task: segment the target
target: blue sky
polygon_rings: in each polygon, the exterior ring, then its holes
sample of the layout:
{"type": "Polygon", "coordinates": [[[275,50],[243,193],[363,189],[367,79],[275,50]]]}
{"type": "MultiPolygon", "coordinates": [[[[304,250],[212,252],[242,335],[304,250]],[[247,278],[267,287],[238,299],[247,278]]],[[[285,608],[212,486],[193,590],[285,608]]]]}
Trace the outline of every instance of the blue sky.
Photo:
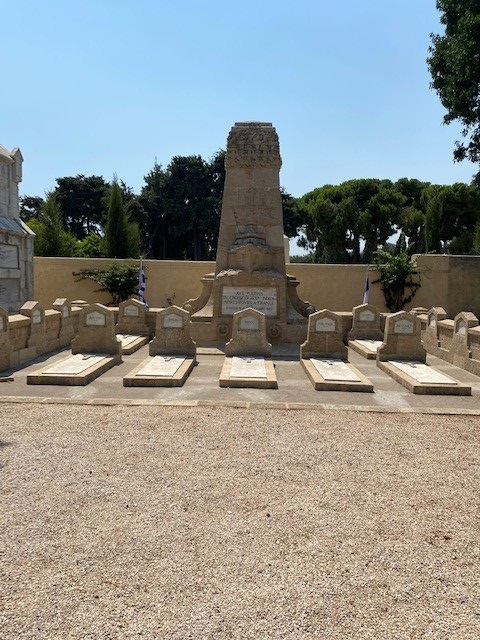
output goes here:
{"type": "Polygon", "coordinates": [[[230,127],[238,120],[272,121],[279,135],[283,163],[280,184],[297,197],[316,187],[353,178],[372,177],[396,179],[405,176],[444,184],[470,180],[476,168],[468,163],[453,164],[452,153],[460,129],[441,125],[444,111],[436,94],[430,90],[427,64],[429,33],[441,30],[434,0],[338,0],[254,1],[180,0],[84,0],[80,3],[69,0],[0,0],[2,35],[2,96],[0,102],[0,143],[10,149],[19,145],[25,160],[21,194],[40,195],[55,186],[55,178],[70,175],[102,175],[109,181],[115,173],[138,193],[156,158],[165,167],[173,156],[199,154],[208,159],[225,144],[230,127]]]}

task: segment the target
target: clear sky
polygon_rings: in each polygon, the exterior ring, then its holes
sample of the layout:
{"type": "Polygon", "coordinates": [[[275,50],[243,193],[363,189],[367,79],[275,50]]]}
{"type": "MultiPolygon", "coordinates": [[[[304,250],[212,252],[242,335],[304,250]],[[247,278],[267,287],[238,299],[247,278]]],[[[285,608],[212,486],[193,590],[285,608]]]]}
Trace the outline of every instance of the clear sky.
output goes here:
{"type": "Polygon", "coordinates": [[[225,146],[228,133],[235,121],[258,120],[272,122],[279,135],[283,163],[280,183],[296,197],[324,184],[365,177],[397,179],[404,176],[444,184],[470,180],[476,168],[467,163],[453,164],[452,153],[460,128],[441,126],[444,111],[435,92],[430,89],[426,60],[431,33],[441,29],[434,0],[275,0],[244,0],[240,3],[223,0],[0,0],[1,56],[0,143],[10,150],[19,145],[25,160],[21,194],[40,195],[55,186],[55,178],[77,174],[102,175],[109,181],[115,173],[138,193],[156,158],[164,168],[174,155],[201,155],[206,159],[225,146]]]}

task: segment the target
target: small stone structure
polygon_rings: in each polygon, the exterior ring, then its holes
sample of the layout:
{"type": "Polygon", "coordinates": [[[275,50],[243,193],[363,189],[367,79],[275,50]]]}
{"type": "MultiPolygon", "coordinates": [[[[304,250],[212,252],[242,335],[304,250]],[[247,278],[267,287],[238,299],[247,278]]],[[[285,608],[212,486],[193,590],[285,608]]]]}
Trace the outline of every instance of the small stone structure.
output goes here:
{"type": "Polygon", "coordinates": [[[423,336],[423,344],[427,352],[438,357],[443,357],[443,355],[440,351],[439,329],[438,325],[439,321],[445,320],[447,317],[446,311],[441,307],[432,307],[427,313],[427,321],[425,330],[423,336]]]}
{"type": "Polygon", "coordinates": [[[123,378],[123,385],[129,387],[137,386],[148,387],[152,386],[159,387],[176,387],[184,384],[196,363],[196,345],[190,335],[190,314],[177,306],[173,305],[157,312],[155,337],[149,344],[150,357],[145,360],[123,378]]]}
{"type": "Polygon", "coordinates": [[[119,304],[118,318],[115,331],[119,334],[125,334],[143,336],[149,336],[149,328],[146,323],[146,305],[140,301],[133,298],[122,302],[119,304]]]}
{"type": "Polygon", "coordinates": [[[421,342],[421,323],[419,317],[405,311],[400,311],[387,317],[385,326],[384,341],[377,351],[377,361],[385,361],[397,359],[402,360],[412,360],[425,363],[426,359],[426,352],[421,342]]]}
{"type": "Polygon", "coordinates": [[[348,350],[343,341],[343,335],[342,318],[337,314],[331,311],[325,309],[310,315],[308,322],[308,330],[307,339],[301,346],[301,358],[306,359],[313,357],[326,357],[348,360],[348,350]]]}
{"type": "Polygon", "coordinates": [[[20,218],[19,211],[19,197],[18,186],[22,179],[22,168],[23,158],[19,149],[15,148],[11,153],[0,144],[0,304],[10,312],[18,311],[22,304],[33,297],[33,242],[34,234],[20,218]]]}
{"type": "Polygon", "coordinates": [[[105,306],[97,303],[83,307],[81,311],[78,332],[76,336],[72,341],[72,354],[83,353],[90,353],[114,355],[118,357],[118,362],[121,362],[121,342],[117,337],[115,332],[114,311],[105,306]]]}
{"type": "Polygon", "coordinates": [[[266,315],[252,308],[248,308],[237,312],[233,316],[233,324],[232,339],[226,344],[225,351],[225,355],[229,357],[236,356],[251,356],[270,357],[272,353],[272,344],[267,341],[266,334],[266,315]]]}
{"type": "Polygon", "coordinates": [[[352,328],[348,334],[348,346],[352,349],[368,359],[375,359],[377,350],[383,340],[383,332],[381,328],[381,318],[379,310],[375,306],[368,304],[363,304],[353,308],[353,324],[352,328]]]}
{"type": "Polygon", "coordinates": [[[188,312],[174,305],[157,312],[156,329],[155,336],[149,345],[149,352],[150,356],[163,355],[174,355],[191,356],[195,357],[196,353],[196,344],[192,339],[190,333],[190,317],[188,312]]]}
{"type": "Polygon", "coordinates": [[[266,315],[252,307],[233,313],[233,320],[232,337],[225,347],[225,359],[220,376],[219,383],[220,387],[267,388],[277,388],[278,386],[273,361],[264,359],[270,357],[272,352],[272,346],[266,338],[266,315]]]}
{"type": "Polygon", "coordinates": [[[36,356],[44,354],[49,350],[47,338],[45,318],[45,311],[38,301],[28,301],[20,308],[20,314],[29,317],[31,321],[30,330],[27,346],[28,349],[35,349],[36,353],[36,356]]]}
{"type": "Polygon", "coordinates": [[[58,339],[59,347],[70,345],[75,334],[72,317],[72,304],[65,298],[58,298],[53,302],[52,308],[60,313],[60,326],[58,334],[58,339]]]}
{"type": "Polygon", "coordinates": [[[10,342],[9,319],[7,311],[0,306],[0,372],[9,368],[10,368],[10,362],[11,346],[10,342]]]}
{"type": "Polygon", "coordinates": [[[469,329],[479,325],[479,320],[472,312],[460,312],[454,319],[454,331],[450,351],[452,355],[452,364],[466,370],[467,364],[472,355],[469,344],[469,329]]]}
{"type": "Polygon", "coordinates": [[[281,162],[277,132],[269,122],[241,122],[234,125],[228,137],[225,163],[226,173],[217,253],[215,274],[208,274],[202,279],[203,291],[199,298],[190,300],[182,306],[191,313],[193,338],[206,341],[228,341],[232,334],[233,314],[250,307],[265,314],[267,337],[270,342],[287,342],[300,343],[305,337],[306,319],[315,309],[309,304],[300,300],[296,292],[298,280],[286,274],[282,204],[279,177],[281,162]]]}

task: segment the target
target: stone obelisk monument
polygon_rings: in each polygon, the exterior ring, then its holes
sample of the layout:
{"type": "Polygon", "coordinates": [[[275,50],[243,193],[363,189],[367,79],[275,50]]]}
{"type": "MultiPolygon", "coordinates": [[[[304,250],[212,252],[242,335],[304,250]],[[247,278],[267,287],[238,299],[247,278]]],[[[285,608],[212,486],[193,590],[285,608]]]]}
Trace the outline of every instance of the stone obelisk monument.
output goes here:
{"type": "Polygon", "coordinates": [[[301,342],[306,336],[306,317],[315,310],[310,304],[300,300],[295,292],[299,282],[286,274],[282,206],[279,178],[281,163],[278,136],[271,123],[257,122],[235,123],[228,137],[225,163],[226,173],[215,272],[202,278],[204,290],[198,299],[188,301],[184,306],[191,314],[192,332],[197,340],[230,340],[233,314],[250,306],[266,315],[268,340],[275,342],[301,342]]]}

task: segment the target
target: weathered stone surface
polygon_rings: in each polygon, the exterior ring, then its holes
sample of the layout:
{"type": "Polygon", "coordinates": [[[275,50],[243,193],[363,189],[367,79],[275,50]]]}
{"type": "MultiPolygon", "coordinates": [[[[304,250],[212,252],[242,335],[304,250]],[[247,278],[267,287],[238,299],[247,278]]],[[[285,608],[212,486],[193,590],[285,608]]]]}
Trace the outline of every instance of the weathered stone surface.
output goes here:
{"type": "Polygon", "coordinates": [[[380,313],[377,307],[369,304],[362,304],[353,308],[353,313],[352,328],[348,335],[348,341],[361,339],[378,340],[383,340],[383,333],[380,324],[380,313]]]}
{"type": "Polygon", "coordinates": [[[11,348],[10,337],[9,316],[7,310],[0,307],[0,372],[9,368],[11,361],[10,356],[11,348]]]}
{"type": "Polygon", "coordinates": [[[127,334],[141,336],[149,336],[149,329],[146,323],[146,305],[140,301],[132,298],[128,300],[121,302],[119,306],[118,317],[116,328],[116,332],[119,334],[127,334]]]}
{"type": "Polygon", "coordinates": [[[423,344],[427,352],[438,357],[444,357],[440,352],[439,329],[438,325],[439,321],[446,319],[447,315],[446,311],[441,307],[432,307],[427,313],[427,322],[423,338],[423,344]]]}
{"type": "Polygon", "coordinates": [[[60,326],[58,338],[59,340],[59,346],[63,346],[70,345],[75,333],[72,319],[71,302],[65,298],[57,298],[54,302],[52,306],[53,309],[61,313],[60,326]]]}
{"type": "Polygon", "coordinates": [[[33,242],[34,234],[20,218],[19,211],[19,184],[22,179],[22,166],[23,160],[20,150],[16,147],[11,153],[0,144],[0,305],[11,312],[18,311],[24,302],[33,297],[33,242]]]}
{"type": "Polygon", "coordinates": [[[387,317],[385,325],[384,339],[382,344],[377,351],[377,361],[400,360],[416,360],[420,362],[425,362],[426,358],[426,352],[421,342],[421,323],[418,317],[408,312],[400,311],[387,317]]]}
{"type": "Polygon", "coordinates": [[[324,357],[337,358],[347,360],[348,354],[348,350],[343,341],[343,330],[341,317],[337,314],[326,309],[311,314],[308,320],[308,330],[307,339],[301,346],[301,358],[324,357]]]}
{"type": "Polygon", "coordinates": [[[461,312],[454,318],[454,328],[452,341],[450,349],[452,361],[453,364],[466,370],[467,364],[471,356],[469,333],[469,329],[478,326],[479,324],[478,318],[471,312],[461,312]]]}
{"type": "Polygon", "coordinates": [[[46,353],[48,349],[45,319],[45,311],[38,301],[27,301],[20,309],[20,314],[30,318],[29,337],[28,336],[27,348],[35,348],[37,356],[46,353]]]}
{"type": "Polygon", "coordinates": [[[120,362],[122,353],[121,340],[117,338],[115,331],[114,312],[106,306],[96,303],[81,308],[78,332],[76,336],[72,341],[72,353],[87,353],[106,354],[118,356],[118,362],[120,362]]]}
{"type": "Polygon", "coordinates": [[[172,355],[193,356],[195,359],[196,351],[196,345],[190,335],[190,317],[188,312],[174,305],[164,309],[157,313],[155,337],[150,343],[149,348],[149,353],[151,356],[162,355],[172,355]]]}
{"type": "Polygon", "coordinates": [[[226,173],[215,272],[203,278],[204,291],[199,298],[187,302],[184,306],[192,315],[194,335],[203,340],[228,340],[232,334],[232,322],[233,314],[246,308],[253,308],[267,315],[266,332],[268,340],[278,342],[300,342],[305,335],[306,317],[315,309],[308,303],[302,302],[296,293],[297,280],[286,274],[282,206],[279,178],[281,162],[277,133],[270,123],[256,122],[235,123],[228,137],[225,165],[226,173]]]}
{"type": "Polygon", "coordinates": [[[266,315],[252,308],[248,308],[237,312],[233,316],[233,322],[232,339],[226,344],[225,351],[226,356],[258,356],[269,357],[272,352],[272,345],[268,341],[266,337],[266,315]]]}

